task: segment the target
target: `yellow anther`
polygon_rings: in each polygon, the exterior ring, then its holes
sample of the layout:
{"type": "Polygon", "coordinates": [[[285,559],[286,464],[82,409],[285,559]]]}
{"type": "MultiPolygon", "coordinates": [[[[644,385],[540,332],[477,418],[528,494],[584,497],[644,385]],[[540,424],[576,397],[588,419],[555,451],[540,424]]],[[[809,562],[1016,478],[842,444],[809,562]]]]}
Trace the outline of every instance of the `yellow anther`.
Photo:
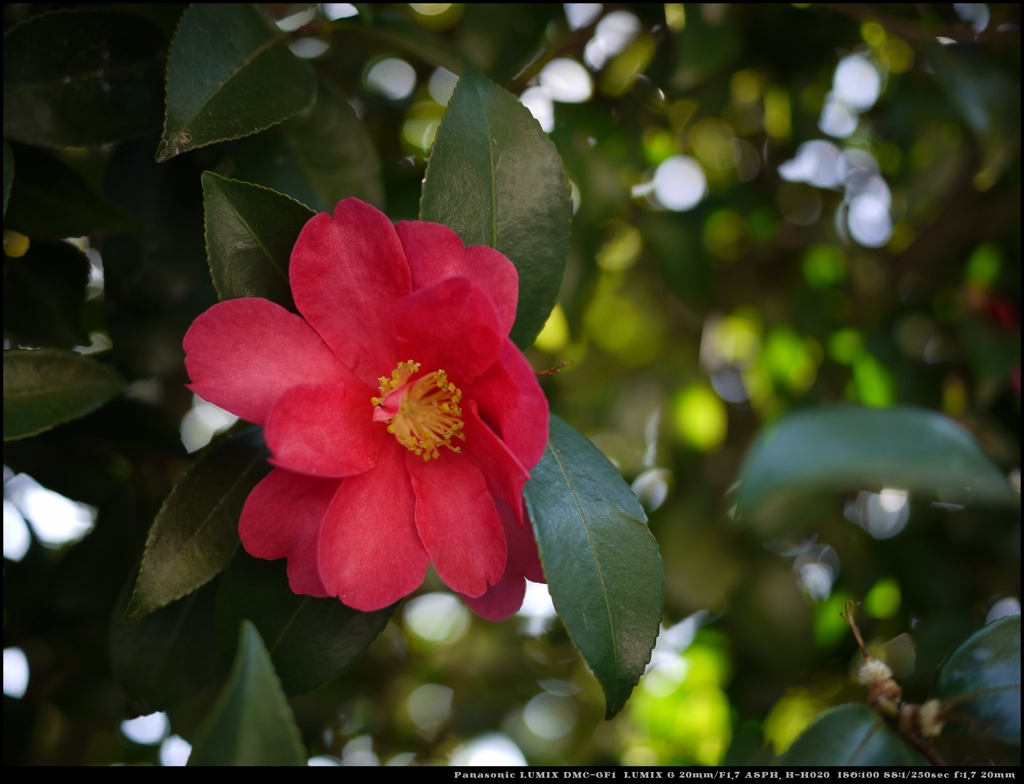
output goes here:
{"type": "Polygon", "coordinates": [[[461,453],[461,448],[451,444],[453,436],[464,441],[462,411],[458,405],[462,397],[461,391],[449,380],[445,371],[440,370],[415,378],[421,367],[420,363],[411,360],[398,363],[390,378],[384,377],[379,378],[382,397],[371,397],[371,404],[390,412],[395,410],[393,402],[385,402],[389,394],[401,395],[396,415],[386,420],[387,431],[412,452],[427,461],[440,458],[439,448],[443,446],[456,453],[461,453]]]}

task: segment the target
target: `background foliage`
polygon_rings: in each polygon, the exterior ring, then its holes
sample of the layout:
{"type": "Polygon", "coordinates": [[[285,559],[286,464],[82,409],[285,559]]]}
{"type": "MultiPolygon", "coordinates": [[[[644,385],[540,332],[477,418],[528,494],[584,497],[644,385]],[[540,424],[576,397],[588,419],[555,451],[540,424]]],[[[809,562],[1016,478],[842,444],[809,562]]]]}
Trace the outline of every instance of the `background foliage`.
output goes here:
{"type": "MultiPolygon", "coordinates": [[[[4,563],[5,763],[181,762],[191,744],[195,762],[479,762],[486,758],[537,763],[759,763],[786,752],[786,762],[921,761],[864,706],[864,690],[849,677],[857,646],[838,612],[854,597],[870,647],[891,660],[909,700],[954,699],[975,722],[956,725],[936,745],[949,762],[1019,759],[1019,614],[1020,575],[1020,231],[1019,6],[440,5],[76,6],[13,4],[4,7],[4,563]],[[520,615],[498,625],[473,617],[431,572],[418,596],[391,610],[365,615],[287,591],[283,563],[258,561],[235,549],[237,510],[263,469],[259,435],[186,391],[181,337],[193,319],[220,298],[261,295],[292,307],[285,276],[291,237],[311,213],[354,195],[401,219],[436,219],[506,251],[536,288],[523,298],[514,335],[537,370],[572,362],[542,382],[553,408],[552,447],[534,474],[594,488],[583,498],[611,503],[610,529],[636,533],[627,556],[652,559],[645,516],[665,564],[663,628],[646,673],[634,692],[574,630],[574,608],[558,592],[588,586],[588,571],[559,587],[552,548],[544,558],[555,602],[534,586],[520,615]],[[452,173],[472,158],[479,128],[461,118],[483,118],[502,155],[494,181],[452,173]],[[501,216],[480,238],[459,223],[494,183],[501,216]],[[179,581],[136,579],[148,537],[147,560],[180,566],[179,581]],[[575,432],[583,432],[632,486],[641,509],[600,455],[575,432]],[[579,462],[556,472],[559,449],[579,462]],[[981,688],[998,696],[964,700],[981,688]]],[[[620,558],[613,576],[637,605],[657,610],[657,575],[620,558]]],[[[534,484],[527,494],[534,520],[558,525],[573,516],[534,484]]],[[[639,674],[649,650],[642,621],[617,649],[639,674]]]]}

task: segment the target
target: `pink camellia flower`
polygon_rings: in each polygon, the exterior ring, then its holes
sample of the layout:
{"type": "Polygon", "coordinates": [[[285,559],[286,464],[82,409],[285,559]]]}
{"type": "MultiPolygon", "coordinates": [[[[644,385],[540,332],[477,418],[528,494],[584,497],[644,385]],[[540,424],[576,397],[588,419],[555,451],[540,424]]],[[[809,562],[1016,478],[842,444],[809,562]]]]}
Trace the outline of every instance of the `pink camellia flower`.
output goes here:
{"type": "Polygon", "coordinates": [[[393,226],[383,213],[354,198],[307,222],[292,251],[289,273],[293,297],[302,318],[267,300],[251,297],[218,303],[195,321],[185,336],[186,366],[196,395],[262,427],[275,469],[250,493],[240,520],[240,537],[249,554],[268,559],[287,557],[290,586],[296,593],[337,597],[348,606],[366,611],[383,608],[418,588],[431,561],[440,577],[480,615],[497,621],[521,607],[526,578],[543,581],[534,535],[524,512],[522,488],[546,447],[549,408],[530,365],[508,337],[516,315],[518,275],[510,260],[487,246],[465,247],[455,232],[441,224],[413,221],[393,226]]]}

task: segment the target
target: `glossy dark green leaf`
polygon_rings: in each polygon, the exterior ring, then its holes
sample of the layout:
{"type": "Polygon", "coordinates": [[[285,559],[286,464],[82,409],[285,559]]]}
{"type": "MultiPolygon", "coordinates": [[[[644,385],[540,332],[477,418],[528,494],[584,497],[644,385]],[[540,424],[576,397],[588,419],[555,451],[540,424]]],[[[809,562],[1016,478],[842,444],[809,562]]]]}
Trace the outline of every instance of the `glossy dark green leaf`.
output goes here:
{"type": "Polygon", "coordinates": [[[85,255],[68,243],[35,241],[22,257],[4,259],[4,329],[17,336],[21,345],[41,344],[68,347],[89,344],[88,333],[85,329],[83,316],[89,272],[89,263],[85,255]]]}
{"type": "Polygon", "coordinates": [[[800,524],[791,513],[795,500],[818,493],[845,490],[879,490],[884,487],[899,488],[934,498],[939,490],[973,502],[1011,506],[1020,502],[1005,478],[963,426],[936,411],[907,407],[877,409],[852,406],[840,406],[794,412],[768,427],[757,437],[741,469],[737,508],[739,519],[755,526],[763,535],[773,535],[800,524]]]}
{"type": "Polygon", "coordinates": [[[125,615],[125,621],[136,620],[204,585],[225,568],[238,542],[238,523],[243,505],[251,490],[270,470],[261,429],[253,427],[210,445],[173,488],[150,529],[137,582],[125,615]]]}
{"type": "Polygon", "coordinates": [[[21,142],[58,148],[112,143],[158,130],[162,118],[165,40],[159,28],[139,16],[91,10],[68,10],[31,17],[4,35],[4,136],[21,142]]]}
{"type": "Polygon", "coordinates": [[[250,765],[273,766],[305,764],[306,754],[291,709],[286,700],[266,647],[255,626],[248,621],[242,621],[237,653],[226,684],[200,730],[188,763],[192,766],[231,765],[250,765]]]}
{"type": "Polygon", "coordinates": [[[164,130],[157,153],[157,160],[163,162],[183,152],[213,143],[247,136],[281,122],[312,103],[316,96],[316,81],[310,67],[292,54],[276,26],[255,6],[247,4],[193,4],[183,15],[170,49],[167,71],[167,104],[164,130]]]}
{"type": "Polygon", "coordinates": [[[4,351],[4,441],[18,439],[44,432],[62,423],[84,416],[100,407],[118,394],[124,386],[124,381],[118,373],[109,367],[75,353],[56,349],[44,349],[28,351],[4,351]]]}
{"type": "Polygon", "coordinates": [[[928,765],[927,761],[916,751],[899,739],[871,709],[861,703],[847,703],[827,710],[820,714],[778,761],[784,765],[807,766],[891,766],[928,765]]]}
{"type": "Polygon", "coordinates": [[[991,186],[1005,167],[1019,154],[1020,114],[1020,92],[1016,79],[1011,77],[980,46],[968,44],[944,45],[932,42],[926,45],[926,50],[937,79],[955,108],[974,133],[983,154],[980,185],[987,188],[991,186]]]}
{"type": "Polygon", "coordinates": [[[943,661],[932,683],[930,697],[949,703],[951,713],[974,717],[975,723],[947,723],[946,731],[962,731],[993,738],[1019,746],[1021,738],[1021,682],[1020,613],[995,620],[976,632],[943,661]]]}
{"type": "Polygon", "coordinates": [[[136,230],[137,225],[130,216],[123,212],[94,190],[80,174],[53,155],[38,149],[12,143],[11,147],[18,175],[16,183],[12,186],[4,227],[30,236],[59,239],[94,234],[112,234],[136,230]]]}
{"type": "Polygon", "coordinates": [[[336,677],[361,655],[387,624],[394,608],[365,613],[349,608],[335,598],[319,598],[293,593],[289,587],[285,560],[270,561],[254,558],[239,548],[222,578],[217,605],[217,636],[222,658],[229,662],[234,656],[239,624],[243,618],[252,621],[267,643],[270,655],[285,692],[289,696],[307,692],[336,677]]]}
{"type": "Polygon", "coordinates": [[[203,175],[204,203],[207,254],[214,285],[221,300],[246,297],[263,297],[294,311],[295,307],[290,288],[288,268],[292,248],[302,228],[315,213],[303,204],[268,188],[228,179],[206,171],[203,175]]]}
{"type": "Polygon", "coordinates": [[[4,140],[3,145],[3,213],[6,217],[7,208],[10,195],[12,188],[15,168],[13,154],[11,149],[6,140],[4,140]]]}
{"type": "Polygon", "coordinates": [[[111,667],[115,678],[139,711],[145,713],[165,709],[190,696],[223,675],[226,670],[216,649],[215,622],[214,617],[218,582],[213,582],[135,622],[125,623],[123,618],[132,590],[133,579],[126,586],[115,609],[111,624],[110,645],[111,667]]]}
{"type": "Polygon", "coordinates": [[[556,149],[533,116],[515,97],[490,81],[467,63],[439,127],[423,184],[420,211],[420,219],[449,225],[467,245],[485,244],[498,249],[514,263],[519,273],[519,296],[517,318],[510,336],[521,348],[531,345],[543,326],[557,298],[567,256],[572,211],[568,178],[556,149]]]}
{"type": "Polygon", "coordinates": [[[107,327],[114,345],[113,353],[117,367],[132,378],[165,377],[180,373],[184,357],[182,338],[196,317],[217,302],[205,256],[201,170],[192,156],[182,156],[162,165],[152,160],[157,138],[151,136],[118,145],[107,167],[104,188],[110,199],[140,221],[141,233],[108,238],[103,242],[104,294],[107,327]]]}
{"type": "Polygon", "coordinates": [[[524,490],[553,602],[570,636],[599,681],[606,696],[606,715],[609,719],[622,708],[649,662],[661,621],[665,578],[657,544],[647,527],[643,509],[616,469],[589,440],[557,416],[551,416],[549,445],[524,490]]]}
{"type": "Polygon", "coordinates": [[[345,97],[328,82],[321,78],[315,104],[279,126],[233,143],[229,147],[234,165],[232,176],[267,187],[288,195],[318,212],[330,212],[341,199],[355,197],[380,208],[384,207],[384,189],[377,152],[369,135],[345,97]]]}

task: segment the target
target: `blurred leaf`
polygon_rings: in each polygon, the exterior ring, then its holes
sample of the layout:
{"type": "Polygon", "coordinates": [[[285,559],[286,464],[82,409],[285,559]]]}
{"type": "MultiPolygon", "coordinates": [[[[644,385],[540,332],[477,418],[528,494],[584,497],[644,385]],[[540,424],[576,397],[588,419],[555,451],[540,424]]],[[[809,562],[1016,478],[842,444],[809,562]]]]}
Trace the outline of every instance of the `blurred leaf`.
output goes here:
{"type": "Polygon", "coordinates": [[[270,561],[255,558],[238,549],[222,579],[217,602],[217,636],[222,658],[229,661],[234,657],[239,623],[244,619],[252,621],[269,643],[269,652],[286,694],[290,696],[307,692],[336,677],[361,655],[388,623],[393,607],[370,613],[359,612],[344,605],[337,598],[319,598],[293,593],[288,582],[285,559],[270,561]]]}
{"type": "Polygon", "coordinates": [[[49,153],[12,142],[11,147],[18,174],[17,182],[12,188],[7,212],[5,216],[5,227],[33,237],[44,237],[58,239],[87,235],[120,233],[134,230],[138,227],[131,218],[95,191],[79,173],[49,153]]]}
{"type": "Polygon", "coordinates": [[[359,20],[341,19],[330,22],[328,29],[333,32],[351,33],[388,44],[433,66],[443,67],[453,73],[459,74],[461,70],[458,54],[446,40],[406,17],[384,7],[361,4],[359,20]],[[371,14],[363,11],[372,7],[371,14]]]}
{"type": "Polygon", "coordinates": [[[13,152],[5,139],[3,145],[3,213],[6,217],[7,208],[13,182],[15,168],[14,163],[13,152]]]}
{"type": "Polygon", "coordinates": [[[966,317],[961,323],[959,333],[961,341],[967,352],[973,374],[975,389],[975,395],[980,406],[988,406],[995,400],[1005,387],[1014,368],[1020,363],[1021,349],[1019,332],[1002,329],[987,321],[976,317],[966,317]]]}
{"type": "Polygon", "coordinates": [[[976,136],[983,155],[981,175],[986,188],[994,184],[1000,173],[1018,155],[1020,140],[1020,87],[979,46],[967,44],[946,45],[927,43],[926,51],[936,77],[953,105],[976,136]]]}
{"type": "Polygon", "coordinates": [[[568,178],[557,151],[528,110],[519,101],[467,63],[437,133],[423,184],[420,218],[451,226],[467,245],[484,244],[498,249],[516,265],[519,275],[518,316],[509,337],[522,348],[532,344],[555,304],[565,267],[571,220],[571,204],[568,178]]]}
{"type": "Polygon", "coordinates": [[[865,705],[858,703],[847,703],[829,709],[820,714],[778,761],[781,765],[818,766],[831,765],[854,766],[884,765],[889,766],[928,765],[927,761],[890,731],[882,720],[865,705]]]}
{"type": "Polygon", "coordinates": [[[993,738],[1019,746],[1021,738],[1021,684],[1020,613],[995,620],[976,632],[947,657],[938,670],[931,687],[930,697],[950,703],[950,713],[971,716],[978,721],[970,725],[947,722],[947,731],[962,731],[993,738]]]}
{"type": "Polygon", "coordinates": [[[688,13],[685,27],[673,36],[672,45],[675,58],[675,69],[670,81],[677,91],[689,90],[713,76],[725,67],[736,57],[738,46],[738,36],[733,16],[735,8],[716,14],[722,18],[710,23],[703,13],[688,13]]]}
{"type": "Polygon", "coordinates": [[[765,429],[754,442],[741,469],[737,511],[745,519],[749,517],[761,534],[777,534],[800,524],[791,514],[791,502],[802,496],[831,491],[894,488],[935,496],[938,489],[956,492],[970,500],[993,505],[1014,506],[1019,500],[998,468],[988,458],[971,435],[958,423],[934,411],[908,407],[878,409],[843,406],[800,411],[789,415],[765,429]]]}
{"type": "Polygon", "coordinates": [[[555,606],[572,640],[600,682],[606,696],[606,718],[611,718],[622,708],[646,668],[659,631],[664,593],[664,576],[657,544],[647,527],[643,508],[616,469],[589,440],[557,416],[551,415],[549,445],[524,491],[533,524],[544,570],[555,606]]]}
{"type": "Polygon", "coordinates": [[[134,378],[181,374],[184,356],[181,339],[196,317],[218,301],[210,279],[204,244],[202,174],[192,156],[183,156],[161,165],[153,161],[155,135],[118,145],[106,170],[104,189],[113,201],[142,222],[142,233],[108,238],[103,242],[104,294],[108,330],[114,344],[113,352],[118,369],[134,378]]]}
{"type": "Polygon", "coordinates": [[[250,621],[242,621],[237,653],[226,684],[200,731],[188,762],[189,766],[232,765],[304,765],[306,758],[299,731],[266,648],[255,626],[250,621]]]}
{"type": "Polygon", "coordinates": [[[147,20],[133,15],[86,10],[67,10],[33,16],[4,35],[4,136],[21,142],[57,148],[112,143],[159,129],[162,113],[165,42],[160,30],[147,20]]]}
{"type": "Polygon", "coordinates": [[[118,394],[124,386],[124,380],[113,369],[75,353],[54,349],[27,351],[4,351],[4,441],[22,438],[40,433],[64,422],[84,416],[98,408],[118,394]]]}
{"type": "Polygon", "coordinates": [[[218,583],[211,583],[133,623],[126,623],[122,620],[128,605],[135,574],[126,585],[113,614],[110,632],[110,661],[114,677],[142,713],[163,710],[188,697],[223,675],[225,669],[217,652],[214,619],[218,583]]]}
{"type": "Polygon", "coordinates": [[[90,341],[84,325],[83,315],[90,265],[84,254],[68,243],[35,241],[21,258],[4,258],[4,326],[24,343],[39,341],[69,348],[76,345],[87,345],[90,341]]]}
{"type": "Polygon", "coordinates": [[[302,228],[315,213],[303,204],[270,189],[224,178],[207,171],[202,178],[203,185],[207,251],[213,283],[221,300],[246,297],[262,297],[295,311],[289,283],[288,270],[291,250],[302,228]]]}
{"type": "Polygon", "coordinates": [[[171,46],[167,71],[167,107],[164,131],[157,153],[157,161],[162,162],[191,149],[252,134],[281,122],[312,103],[316,96],[316,82],[310,67],[292,54],[280,32],[261,10],[250,4],[194,4],[184,13],[171,46]]]}
{"type": "Polygon", "coordinates": [[[253,427],[208,446],[189,470],[173,488],[150,529],[137,582],[125,615],[125,621],[138,620],[153,611],[193,591],[213,578],[225,568],[238,542],[238,523],[243,505],[251,490],[270,470],[260,428],[253,427]]]}
{"type": "Polygon", "coordinates": [[[244,180],[268,187],[290,196],[318,212],[332,211],[337,202],[348,197],[356,197],[382,209],[384,205],[384,189],[377,152],[369,135],[345,97],[326,81],[321,78],[315,104],[277,127],[234,143],[229,147],[235,166],[232,175],[244,180]]]}

